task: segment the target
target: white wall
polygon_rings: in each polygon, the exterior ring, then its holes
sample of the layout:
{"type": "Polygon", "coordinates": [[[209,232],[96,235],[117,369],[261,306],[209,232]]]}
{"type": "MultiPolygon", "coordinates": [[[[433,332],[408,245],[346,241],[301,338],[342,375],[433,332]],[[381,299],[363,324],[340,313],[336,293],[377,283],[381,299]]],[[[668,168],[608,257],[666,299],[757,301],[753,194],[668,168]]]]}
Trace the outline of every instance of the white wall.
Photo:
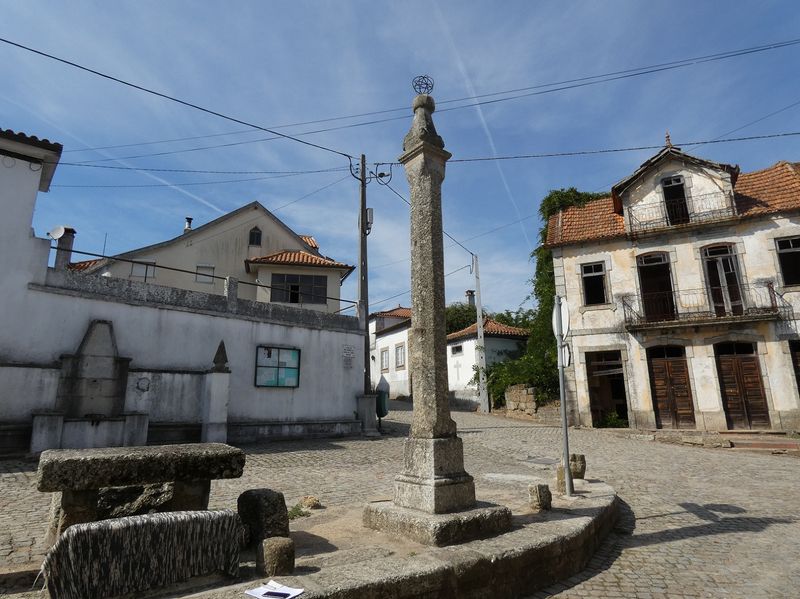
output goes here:
{"type": "Polygon", "coordinates": [[[0,287],[3,293],[0,314],[0,421],[17,422],[28,420],[34,410],[54,408],[60,355],[75,353],[92,319],[112,321],[120,356],[132,358],[130,373],[126,409],[142,409],[151,413],[151,421],[198,421],[203,396],[195,373],[210,369],[219,341],[225,341],[231,371],[229,422],[352,420],[363,383],[362,335],[358,330],[356,319],[291,308],[274,313],[291,314],[291,319],[260,319],[241,312],[227,313],[218,306],[223,297],[178,292],[202,307],[160,303],[158,298],[176,294],[175,290],[146,284],[119,282],[130,287],[130,297],[110,299],[115,279],[60,272],[47,268],[49,241],[33,237],[30,224],[40,175],[24,160],[0,157],[0,206],[4,212],[0,224],[0,287]],[[256,388],[254,382],[256,348],[259,344],[301,349],[300,384],[296,389],[256,388]],[[149,391],[137,393],[130,388],[140,378],[151,378],[149,391]],[[355,346],[354,358],[343,359],[344,346],[355,346]],[[78,280],[87,281],[86,290],[74,288],[78,280]]]}
{"type": "Polygon", "coordinates": [[[378,334],[375,343],[375,348],[371,353],[371,378],[377,391],[388,391],[390,399],[400,396],[407,396],[411,394],[409,371],[409,363],[408,328],[403,328],[384,334],[378,334]],[[395,358],[395,348],[400,344],[405,344],[405,365],[401,367],[397,366],[395,358]],[[381,367],[381,350],[389,350],[389,369],[384,371],[381,367]]]}
{"type": "MultiPolygon", "coordinates": [[[[471,382],[476,372],[475,368],[478,362],[477,349],[477,338],[448,341],[447,350],[448,380],[449,389],[458,399],[473,399],[477,397],[477,385],[471,382]],[[454,355],[452,348],[462,346],[462,352],[454,355]]],[[[486,363],[487,367],[514,357],[525,340],[518,340],[496,337],[484,337],[486,363]]]]}

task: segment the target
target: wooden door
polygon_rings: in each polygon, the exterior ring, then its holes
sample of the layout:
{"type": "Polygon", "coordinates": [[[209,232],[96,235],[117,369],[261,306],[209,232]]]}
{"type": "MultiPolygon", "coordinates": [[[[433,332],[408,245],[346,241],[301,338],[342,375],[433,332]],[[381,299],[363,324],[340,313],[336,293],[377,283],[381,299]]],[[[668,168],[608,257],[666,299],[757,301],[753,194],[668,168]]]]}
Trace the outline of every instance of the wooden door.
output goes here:
{"type": "Polygon", "coordinates": [[[726,416],[728,427],[732,429],[769,428],[770,422],[767,404],[757,355],[733,355],[717,355],[718,370],[723,406],[726,416]]]}
{"type": "Polygon", "coordinates": [[[659,428],[679,428],[692,429],[696,427],[692,395],[689,380],[688,366],[685,357],[660,357],[650,356],[649,361],[651,384],[656,423],[659,428]]]}

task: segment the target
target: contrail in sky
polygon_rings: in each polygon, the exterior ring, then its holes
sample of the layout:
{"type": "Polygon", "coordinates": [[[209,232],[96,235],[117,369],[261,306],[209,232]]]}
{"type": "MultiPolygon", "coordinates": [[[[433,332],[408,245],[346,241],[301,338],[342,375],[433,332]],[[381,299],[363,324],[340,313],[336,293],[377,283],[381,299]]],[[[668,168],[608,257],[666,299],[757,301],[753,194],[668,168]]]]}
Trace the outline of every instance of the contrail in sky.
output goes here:
{"type": "MultiPolygon", "coordinates": [[[[136,166],[122,160],[116,160],[125,166],[135,168],[137,172],[145,175],[150,178],[168,186],[168,188],[172,189],[202,204],[220,214],[224,214],[226,212],[214,204],[200,197],[172,184],[168,181],[158,176],[147,171],[139,170],[136,166]]],[[[34,115],[41,120],[49,124],[56,129],[87,147],[91,145],[87,141],[76,135],[66,130],[38,112],[34,115]]],[[[2,99],[32,114],[34,113],[30,108],[19,103],[2,94],[2,99]]],[[[100,152],[104,157],[113,158],[105,152],[104,152],[100,152]]]]}
{"type": "MultiPolygon", "coordinates": [[[[470,96],[477,95],[475,89],[469,76],[460,54],[455,44],[449,28],[437,3],[433,3],[440,24],[445,33],[452,50],[470,96]]],[[[475,108],[490,147],[493,158],[498,156],[495,143],[481,106],[476,104],[475,108]]],[[[522,220],[522,215],[514,198],[501,165],[499,161],[495,161],[495,165],[502,183],[509,199],[514,208],[518,218],[522,220]]],[[[524,225],[520,221],[520,226],[526,241],[529,250],[534,249],[532,245],[524,225]]]]}

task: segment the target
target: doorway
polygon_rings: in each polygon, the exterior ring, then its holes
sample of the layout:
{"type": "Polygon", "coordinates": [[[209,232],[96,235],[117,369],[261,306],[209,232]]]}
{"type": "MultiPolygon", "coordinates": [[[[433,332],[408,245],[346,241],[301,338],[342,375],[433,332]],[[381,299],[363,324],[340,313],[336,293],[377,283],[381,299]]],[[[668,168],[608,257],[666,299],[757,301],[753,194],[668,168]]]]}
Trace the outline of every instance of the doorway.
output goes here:
{"type": "Polygon", "coordinates": [[[725,342],[714,345],[723,407],[729,429],[741,429],[770,428],[769,414],[755,343],[725,342]]]}
{"type": "Polygon", "coordinates": [[[662,179],[662,186],[664,194],[665,205],[668,221],[670,225],[676,225],[690,223],[684,180],[682,176],[673,176],[662,179]]]}
{"type": "Polygon", "coordinates": [[[656,424],[657,428],[686,429],[692,429],[696,428],[694,409],[687,362],[684,348],[680,346],[659,346],[647,349],[647,355],[656,424]]]}
{"type": "Polygon", "coordinates": [[[718,317],[740,315],[744,314],[744,304],[740,282],[738,262],[733,247],[729,245],[720,245],[703,249],[705,271],[706,269],[708,291],[713,311],[718,317]]]}
{"type": "Polygon", "coordinates": [[[676,318],[675,305],[668,254],[661,252],[642,255],[637,258],[637,266],[639,275],[642,303],[645,320],[649,322],[670,321],[676,318]]]}
{"type": "Polygon", "coordinates": [[[629,426],[628,406],[621,355],[621,351],[605,351],[601,352],[587,352],[586,357],[587,376],[592,423],[593,427],[611,427],[616,428],[629,426]]]}

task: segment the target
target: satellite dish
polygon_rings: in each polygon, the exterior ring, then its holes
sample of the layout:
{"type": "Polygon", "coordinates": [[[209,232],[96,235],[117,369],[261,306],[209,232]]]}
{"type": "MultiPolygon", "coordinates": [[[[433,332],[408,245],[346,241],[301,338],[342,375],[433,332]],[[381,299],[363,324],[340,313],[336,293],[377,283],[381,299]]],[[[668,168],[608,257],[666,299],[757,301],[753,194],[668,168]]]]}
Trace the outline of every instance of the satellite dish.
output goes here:
{"type": "Polygon", "coordinates": [[[53,240],[59,240],[65,233],[65,226],[57,226],[46,234],[53,240]]]}

